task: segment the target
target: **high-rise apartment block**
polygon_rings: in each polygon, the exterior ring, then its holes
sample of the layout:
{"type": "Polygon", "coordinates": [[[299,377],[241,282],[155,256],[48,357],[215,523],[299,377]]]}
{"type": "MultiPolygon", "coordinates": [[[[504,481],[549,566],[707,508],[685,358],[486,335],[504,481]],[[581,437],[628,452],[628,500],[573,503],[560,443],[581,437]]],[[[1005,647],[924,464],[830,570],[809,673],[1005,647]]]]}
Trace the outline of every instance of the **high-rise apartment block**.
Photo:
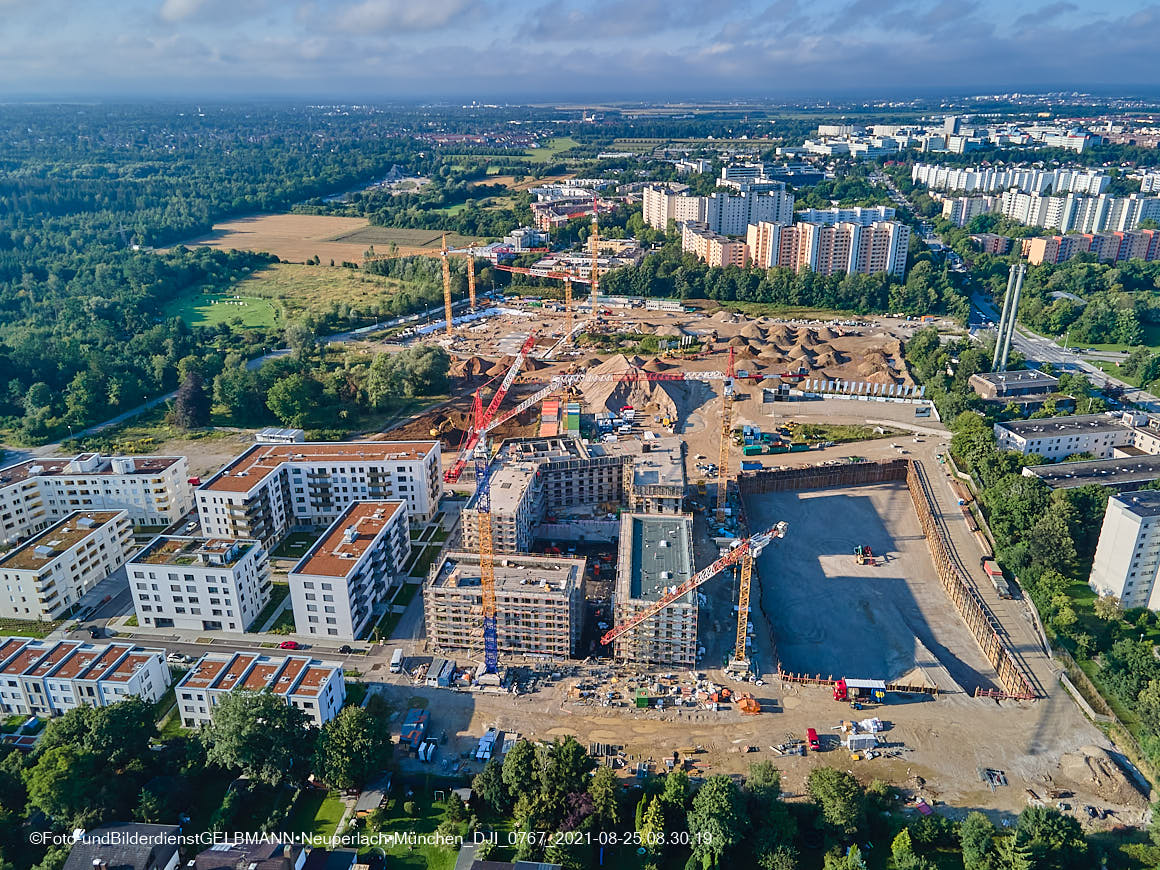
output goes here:
{"type": "Polygon", "coordinates": [[[729,265],[743,267],[748,264],[748,249],[746,243],[737,239],[733,239],[710,230],[706,224],[691,221],[681,224],[682,240],[682,250],[694,254],[710,266],[721,267],[729,265]]]}
{"type": "Polygon", "coordinates": [[[874,206],[872,207],[834,207],[827,209],[808,209],[797,212],[795,217],[797,221],[830,226],[840,223],[852,223],[864,226],[869,226],[878,222],[894,220],[895,214],[895,208],[888,206],[874,206]]]}
{"type": "Polygon", "coordinates": [[[800,271],[808,269],[822,275],[886,272],[900,279],[904,277],[910,236],[909,226],[896,221],[883,220],[865,226],[859,223],[826,224],[802,222],[788,226],[778,224],[762,223],[750,227],[747,239],[748,253],[754,265],[764,268],[785,267],[800,271]]]}
{"type": "Polygon", "coordinates": [[[1118,262],[1133,259],[1150,261],[1160,259],[1160,231],[1148,229],[1122,232],[1073,234],[1032,238],[1027,241],[1027,257],[1029,264],[1038,265],[1045,263],[1056,264],[1068,260],[1081,253],[1092,253],[1101,261],[1118,262]]]}
{"type": "MultiPolygon", "coordinates": [[[[494,568],[497,611],[497,639],[500,652],[505,655],[530,655],[561,659],[578,655],[584,608],[585,559],[521,555],[507,555],[496,559],[494,568]]],[[[460,650],[472,653],[482,649],[482,590],[479,557],[476,552],[448,551],[430,573],[424,591],[424,614],[428,640],[439,653],[460,650]]]]}
{"type": "Polygon", "coordinates": [[[188,465],[185,457],[138,456],[130,457],[106,457],[96,453],[83,453],[71,458],[36,458],[0,469],[0,544],[11,544],[41,530],[51,523],[77,510],[125,510],[134,525],[167,526],[183,517],[193,506],[193,490],[188,481],[188,465]]]}
{"type": "Polygon", "coordinates": [[[1048,196],[1011,190],[1000,195],[997,209],[1003,216],[1027,225],[1055,229],[1066,232],[1096,233],[1108,231],[1129,231],[1138,229],[1140,222],[1147,219],[1160,220],[1160,197],[1146,197],[1136,194],[1121,197],[1109,195],[1089,196],[1070,193],[1063,196],[1048,196]]]}
{"type": "Polygon", "coordinates": [[[442,489],[439,441],[390,442],[382,441],[254,445],[197,489],[197,505],[204,532],[213,537],[255,538],[269,548],[295,527],[329,526],[351,503],[370,500],[404,500],[410,520],[425,523],[436,513],[442,489]]]}
{"type": "Polygon", "coordinates": [[[157,702],[164,694],[172,681],[163,650],[141,648],[129,643],[95,644],[73,640],[31,640],[27,638],[0,637],[0,712],[25,716],[56,716],[80,706],[102,707],[136,696],[148,702],[157,702]]]}
{"type": "Polygon", "coordinates": [[[44,621],[60,617],[98,583],[123,565],[132,547],[132,526],[125,510],[110,511],[79,511],[72,513],[0,557],[0,616],[14,619],[44,621]]]}
{"type": "Polygon", "coordinates": [[[710,231],[723,235],[744,235],[747,225],[762,220],[788,222],[792,220],[794,197],[784,189],[784,182],[771,182],[780,188],[757,193],[744,188],[738,193],[717,192],[705,197],[672,193],[661,187],[647,187],[643,193],[644,220],[651,226],[662,231],[666,230],[670,220],[677,223],[692,222],[704,224],[710,231]]]}
{"type": "Polygon", "coordinates": [[[1001,168],[990,167],[960,168],[917,163],[912,169],[912,182],[924,184],[929,190],[961,191],[967,193],[996,193],[1012,189],[1027,193],[1073,193],[1098,195],[1106,192],[1111,180],[1107,174],[1089,170],[1071,169],[1047,170],[1021,167],[1001,168]]]}
{"type": "Polygon", "coordinates": [[[945,199],[943,203],[942,217],[959,227],[963,227],[970,223],[975,217],[992,212],[995,204],[995,198],[988,196],[971,196],[945,199]]]}
{"type": "Polygon", "coordinates": [[[1109,498],[1088,584],[1099,595],[1116,595],[1125,608],[1145,607],[1154,611],[1160,610],[1160,586],[1157,582],[1160,571],[1160,491],[1141,491],[1114,495],[1109,498]]]}
{"type": "Polygon", "coordinates": [[[202,631],[245,631],[269,601],[272,589],[270,564],[266,552],[257,540],[247,539],[159,536],[130,560],[126,568],[139,624],[146,626],[202,631]]]}
{"type": "Polygon", "coordinates": [[[403,568],[411,550],[406,502],[396,501],[367,501],[351,504],[332,524],[288,574],[297,634],[351,640],[362,637],[373,624],[391,590],[402,582],[403,568]]]}

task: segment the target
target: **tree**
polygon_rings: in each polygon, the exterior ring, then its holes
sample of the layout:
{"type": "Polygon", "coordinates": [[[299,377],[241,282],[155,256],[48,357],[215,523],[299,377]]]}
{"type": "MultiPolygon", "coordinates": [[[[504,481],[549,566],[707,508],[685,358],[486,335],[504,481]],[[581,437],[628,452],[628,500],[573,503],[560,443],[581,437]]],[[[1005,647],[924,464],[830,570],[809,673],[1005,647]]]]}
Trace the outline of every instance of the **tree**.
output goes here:
{"type": "Polygon", "coordinates": [[[699,859],[703,868],[716,867],[724,853],[739,843],[745,832],[748,822],[744,806],[744,799],[735,782],[727,776],[719,774],[709,777],[693,797],[692,807],[688,815],[688,827],[694,843],[693,856],[699,859]]]}
{"type": "Polygon", "coordinates": [[[27,773],[25,779],[29,804],[63,826],[72,827],[83,826],[81,821],[101,821],[104,802],[100,794],[105,776],[98,757],[93,753],[71,746],[59,745],[38,754],[37,762],[27,773]]]}
{"type": "Polygon", "coordinates": [[[537,787],[535,756],[535,748],[528,740],[520,740],[508,752],[502,763],[502,780],[511,799],[516,801],[520,798],[531,794],[537,787]]]}
{"type": "Polygon", "coordinates": [[[995,828],[991,821],[983,814],[976,811],[968,814],[961,824],[959,834],[964,866],[964,870],[991,870],[994,851],[995,828]]]}
{"type": "Polygon", "coordinates": [[[322,399],[322,384],[307,375],[295,373],[275,381],[266,393],[266,404],[274,414],[284,425],[295,428],[305,428],[314,420],[322,399]]]}
{"type": "Polygon", "coordinates": [[[371,364],[366,383],[368,398],[372,405],[380,406],[389,398],[403,396],[409,397],[435,395],[445,393],[448,388],[447,376],[450,368],[450,357],[445,350],[437,345],[419,344],[399,352],[378,354],[371,364]]]}
{"type": "Polygon", "coordinates": [[[201,375],[191,370],[185,377],[176,394],[174,402],[174,421],[179,428],[187,430],[206,426],[210,423],[211,402],[201,375]]]}
{"type": "Polygon", "coordinates": [[[259,693],[236,691],[225,695],[214,708],[212,721],[203,734],[207,749],[207,762],[231,770],[238,770],[255,781],[270,785],[295,784],[305,776],[316,736],[305,712],[270,692],[259,693]]]}
{"type": "Polygon", "coordinates": [[[372,715],[360,707],[346,707],[341,710],[336,717],[325,724],[319,734],[314,754],[313,771],[320,779],[332,787],[342,789],[361,787],[389,764],[392,753],[392,745],[388,733],[372,715]]]}
{"type": "Polygon", "coordinates": [[[93,754],[108,771],[116,772],[149,755],[149,742],[157,733],[152,705],[138,697],[134,696],[116,704],[101,707],[79,706],[50,721],[37,747],[38,754],[56,746],[70,746],[93,754]]]}
{"type": "Polygon", "coordinates": [[[472,782],[473,793],[479,797],[493,812],[499,814],[504,812],[509,807],[510,803],[508,792],[503,780],[501,764],[498,759],[492,758],[474,778],[472,782]]]}
{"type": "Polygon", "coordinates": [[[1043,807],[1027,807],[1020,814],[1016,830],[1016,838],[1028,848],[1036,870],[1077,870],[1088,867],[1088,846],[1078,820],[1054,810],[1043,807]]]}
{"type": "Polygon", "coordinates": [[[285,332],[285,339],[293,357],[297,359],[305,358],[312,352],[316,345],[316,337],[313,329],[305,323],[299,322],[294,322],[287,325],[285,332]]]}
{"type": "Polygon", "coordinates": [[[846,852],[836,851],[828,852],[825,856],[823,870],[867,870],[867,866],[857,845],[851,845],[846,852]]]}
{"type": "Polygon", "coordinates": [[[1121,620],[1123,616],[1123,607],[1118,597],[1113,594],[1099,595],[1093,603],[1093,609],[1096,616],[1100,619],[1106,622],[1117,622],[1121,620]]]}
{"type": "Polygon", "coordinates": [[[831,827],[843,834],[852,834],[858,831],[865,820],[863,793],[858,781],[851,774],[828,767],[820,767],[811,771],[807,779],[807,789],[820,808],[824,819],[831,827]]]}
{"type": "Polygon", "coordinates": [[[641,845],[653,853],[661,851],[663,844],[663,837],[666,830],[663,805],[659,798],[654,797],[649,801],[641,822],[637,829],[641,841],[641,845]]]}
{"type": "Polygon", "coordinates": [[[616,825],[618,820],[617,779],[612,768],[602,766],[597,769],[589,782],[588,791],[593,803],[593,815],[600,824],[610,827],[616,825]]]}

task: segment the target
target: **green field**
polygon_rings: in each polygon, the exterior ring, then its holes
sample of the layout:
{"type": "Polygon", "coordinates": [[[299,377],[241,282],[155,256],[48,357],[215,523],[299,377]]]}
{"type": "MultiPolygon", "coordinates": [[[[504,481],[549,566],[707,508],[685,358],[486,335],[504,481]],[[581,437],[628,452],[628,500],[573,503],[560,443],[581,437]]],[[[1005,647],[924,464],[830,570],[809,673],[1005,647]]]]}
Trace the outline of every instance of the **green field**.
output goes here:
{"type": "Polygon", "coordinates": [[[206,294],[194,290],[172,301],[164,311],[164,317],[180,316],[189,326],[212,326],[224,323],[232,323],[251,328],[271,328],[278,324],[278,313],[273,304],[267,299],[238,294],[206,294]]]}
{"type": "Polygon", "coordinates": [[[1116,378],[1135,387],[1141,386],[1137,377],[1129,376],[1122,372],[1119,364],[1101,360],[1089,360],[1089,362],[1106,374],[1116,378]]]}
{"type": "Polygon", "coordinates": [[[409,286],[406,282],[371,274],[355,269],[289,264],[276,264],[255,273],[236,287],[237,292],[259,297],[269,305],[278,305],[285,308],[288,320],[300,313],[328,312],[335,304],[346,305],[358,311],[373,311],[391,296],[409,286]]]}
{"type": "Polygon", "coordinates": [[[304,834],[319,837],[330,837],[334,835],[338,824],[342,817],[345,808],[338,792],[326,792],[316,789],[301,791],[284,827],[289,833],[304,834]]]}
{"type": "MultiPolygon", "coordinates": [[[[377,246],[379,253],[383,253],[388,245],[394,243],[401,249],[412,249],[439,250],[444,233],[439,230],[387,227],[370,225],[337,236],[333,241],[371,246],[377,246]]],[[[473,239],[454,233],[447,233],[448,246],[453,248],[471,244],[473,239]]]]}
{"type": "Polygon", "coordinates": [[[532,163],[545,163],[559,159],[562,152],[572,149],[581,143],[570,137],[557,137],[546,142],[539,147],[527,149],[525,153],[532,163]]]}

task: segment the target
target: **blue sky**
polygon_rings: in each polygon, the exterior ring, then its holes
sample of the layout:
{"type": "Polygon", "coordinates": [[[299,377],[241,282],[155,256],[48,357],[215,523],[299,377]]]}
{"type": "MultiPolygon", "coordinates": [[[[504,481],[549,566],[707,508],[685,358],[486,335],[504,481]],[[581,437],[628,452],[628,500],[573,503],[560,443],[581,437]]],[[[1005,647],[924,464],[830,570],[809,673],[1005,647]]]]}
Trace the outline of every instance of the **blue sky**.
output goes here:
{"type": "Polygon", "coordinates": [[[963,93],[1060,88],[1139,93],[1159,91],[1160,5],[1119,0],[1031,3],[988,0],[528,0],[0,0],[0,96],[324,97],[347,100],[449,97],[458,100],[810,97],[853,94],[891,96],[942,89],[963,93]]]}

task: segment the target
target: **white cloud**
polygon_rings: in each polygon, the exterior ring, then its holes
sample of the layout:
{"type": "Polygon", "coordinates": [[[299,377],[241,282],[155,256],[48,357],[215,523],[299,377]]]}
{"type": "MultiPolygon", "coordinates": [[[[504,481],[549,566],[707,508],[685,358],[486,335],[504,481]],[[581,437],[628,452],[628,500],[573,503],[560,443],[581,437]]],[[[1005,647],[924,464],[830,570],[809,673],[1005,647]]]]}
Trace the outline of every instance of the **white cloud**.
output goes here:
{"type": "Polygon", "coordinates": [[[159,13],[162,19],[172,22],[186,19],[198,12],[207,4],[207,0],[164,0],[159,13]]]}
{"type": "Polygon", "coordinates": [[[362,0],[341,10],[336,17],[336,25],[340,29],[352,32],[381,31],[422,31],[442,28],[465,14],[469,6],[468,0],[362,0]]]}

